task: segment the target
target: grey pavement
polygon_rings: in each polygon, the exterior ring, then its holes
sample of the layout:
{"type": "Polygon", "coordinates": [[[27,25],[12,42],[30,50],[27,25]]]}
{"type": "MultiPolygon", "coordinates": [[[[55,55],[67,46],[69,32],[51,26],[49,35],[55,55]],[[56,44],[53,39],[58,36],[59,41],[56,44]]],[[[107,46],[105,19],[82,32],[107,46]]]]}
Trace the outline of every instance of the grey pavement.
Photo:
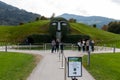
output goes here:
{"type": "MultiPolygon", "coordinates": [[[[62,67],[62,57],[61,53],[59,58],[59,53],[52,53],[48,50],[49,51],[42,51],[26,50],[8,50],[11,52],[20,52],[34,54],[39,54],[43,56],[42,62],[41,60],[38,64],[27,79],[28,80],[70,80],[72,79],[67,76],[68,75],[67,68],[65,73],[65,62],[64,62],[62,67]],[[65,75],[66,72],[66,77],[65,75]],[[63,68],[64,66],[64,70],[63,68]]],[[[82,68],[82,77],[79,77],[76,79],[81,80],[95,80],[87,71],[83,66],[82,68]]],[[[71,50],[68,50],[64,51],[65,58],[66,57],[77,56],[81,56],[81,57],[84,55],[80,52],[71,50]]]]}

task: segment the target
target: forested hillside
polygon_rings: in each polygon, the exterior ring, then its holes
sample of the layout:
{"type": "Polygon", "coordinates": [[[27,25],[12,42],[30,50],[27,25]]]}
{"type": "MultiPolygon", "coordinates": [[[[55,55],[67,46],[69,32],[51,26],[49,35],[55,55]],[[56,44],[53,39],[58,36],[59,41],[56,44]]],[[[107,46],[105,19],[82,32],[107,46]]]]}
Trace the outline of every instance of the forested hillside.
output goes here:
{"type": "Polygon", "coordinates": [[[40,17],[40,15],[34,13],[28,12],[24,10],[20,9],[17,8],[12,6],[0,1],[0,25],[17,25],[21,23],[24,23],[33,21],[37,18],[35,17],[40,17]]]}

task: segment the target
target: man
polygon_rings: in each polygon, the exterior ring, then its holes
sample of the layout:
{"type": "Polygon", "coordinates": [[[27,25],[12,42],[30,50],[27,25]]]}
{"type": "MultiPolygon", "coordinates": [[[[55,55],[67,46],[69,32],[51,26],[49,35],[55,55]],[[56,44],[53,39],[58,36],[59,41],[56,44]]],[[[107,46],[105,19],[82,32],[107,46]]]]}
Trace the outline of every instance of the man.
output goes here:
{"type": "Polygon", "coordinates": [[[56,44],[55,40],[52,40],[51,45],[52,45],[52,49],[51,52],[54,53],[52,52],[56,51],[56,44]]]}

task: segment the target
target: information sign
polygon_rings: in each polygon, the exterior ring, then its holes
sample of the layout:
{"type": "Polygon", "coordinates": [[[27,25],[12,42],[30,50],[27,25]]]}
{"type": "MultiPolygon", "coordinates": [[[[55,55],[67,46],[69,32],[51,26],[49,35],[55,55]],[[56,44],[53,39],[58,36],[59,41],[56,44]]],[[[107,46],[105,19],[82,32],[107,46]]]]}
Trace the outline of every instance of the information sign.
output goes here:
{"type": "Polygon", "coordinates": [[[81,77],[82,75],[82,57],[68,57],[68,77],[81,77]]]}

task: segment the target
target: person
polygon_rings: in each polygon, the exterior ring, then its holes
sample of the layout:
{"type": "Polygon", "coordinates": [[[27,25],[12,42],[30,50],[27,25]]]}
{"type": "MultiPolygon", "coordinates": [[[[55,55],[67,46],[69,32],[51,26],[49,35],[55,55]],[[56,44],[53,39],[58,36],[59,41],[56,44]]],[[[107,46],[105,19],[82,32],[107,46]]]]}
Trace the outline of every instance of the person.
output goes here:
{"type": "Polygon", "coordinates": [[[95,43],[93,39],[91,42],[91,50],[94,51],[94,45],[95,43]]]}
{"type": "Polygon", "coordinates": [[[89,51],[90,41],[91,40],[87,40],[86,43],[86,51],[89,51]]]}
{"type": "Polygon", "coordinates": [[[60,46],[61,53],[63,53],[64,48],[63,41],[62,43],[61,41],[60,46]]]}
{"type": "Polygon", "coordinates": [[[59,39],[57,39],[56,42],[56,49],[58,53],[59,50],[59,39]]]}
{"type": "Polygon", "coordinates": [[[78,51],[82,50],[81,49],[81,44],[82,46],[81,41],[78,41],[77,46],[78,44],[78,51]]]}
{"type": "Polygon", "coordinates": [[[90,40],[90,47],[91,51],[94,51],[94,40],[90,40]]]}
{"type": "Polygon", "coordinates": [[[83,53],[85,50],[86,43],[85,40],[82,41],[82,45],[83,53]]]}
{"type": "Polygon", "coordinates": [[[52,46],[51,52],[52,54],[55,50],[56,53],[56,44],[55,40],[52,40],[51,44],[52,46]]]}

